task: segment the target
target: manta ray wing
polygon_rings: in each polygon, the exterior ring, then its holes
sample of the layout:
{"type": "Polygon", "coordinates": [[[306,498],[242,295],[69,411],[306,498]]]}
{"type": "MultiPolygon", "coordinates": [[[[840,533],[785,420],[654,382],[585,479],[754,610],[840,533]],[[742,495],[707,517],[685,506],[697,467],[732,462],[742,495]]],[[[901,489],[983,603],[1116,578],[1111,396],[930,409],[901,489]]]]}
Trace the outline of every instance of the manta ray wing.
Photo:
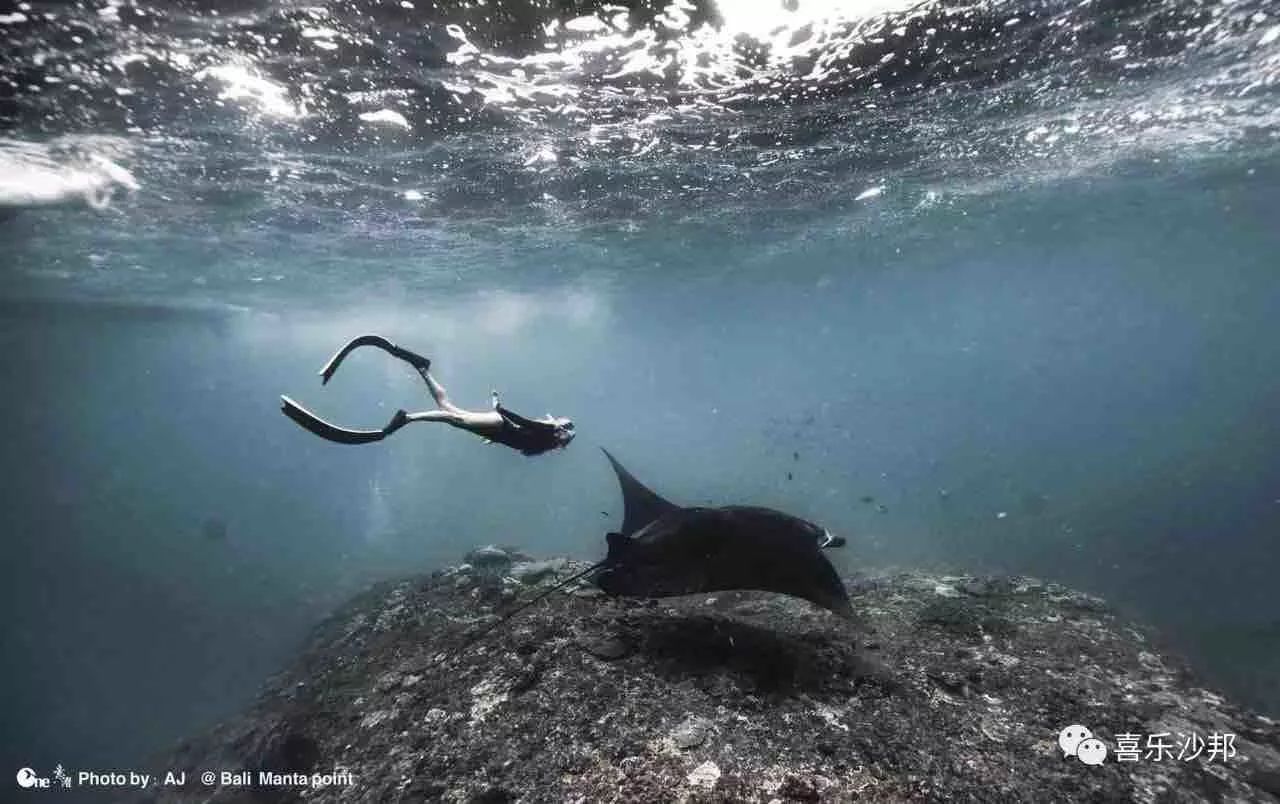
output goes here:
{"type": "Polygon", "coordinates": [[[734,590],[766,591],[802,598],[843,616],[851,613],[850,600],[837,572],[820,547],[820,539],[827,532],[812,523],[777,510],[754,506],[727,506],[716,509],[707,509],[688,519],[682,533],[671,533],[671,538],[689,546],[688,550],[669,549],[661,551],[664,555],[682,557],[680,563],[690,566],[672,568],[672,575],[691,581],[698,578],[698,574],[690,571],[694,565],[702,564],[702,587],[689,592],[710,592],[734,590]]]}
{"type": "Polygon", "coordinates": [[[626,470],[605,448],[601,449],[610,462],[619,481],[624,501],[624,519],[621,531],[622,535],[629,537],[664,515],[683,509],[668,501],[645,486],[626,470]]]}
{"type": "Polygon", "coordinates": [[[815,582],[804,597],[814,603],[846,619],[853,615],[852,606],[848,593],[835,568],[824,554],[818,553],[813,560],[812,569],[815,582]]]}

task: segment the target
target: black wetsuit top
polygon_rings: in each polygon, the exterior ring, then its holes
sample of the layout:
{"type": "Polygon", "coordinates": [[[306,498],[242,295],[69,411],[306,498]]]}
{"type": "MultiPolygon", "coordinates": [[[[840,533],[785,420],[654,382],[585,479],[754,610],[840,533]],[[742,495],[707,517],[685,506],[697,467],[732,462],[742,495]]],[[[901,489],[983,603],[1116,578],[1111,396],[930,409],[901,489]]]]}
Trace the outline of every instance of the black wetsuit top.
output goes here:
{"type": "Polygon", "coordinates": [[[527,419],[506,409],[499,405],[496,409],[502,419],[502,426],[498,432],[487,435],[488,439],[515,449],[526,455],[536,455],[560,446],[561,442],[557,435],[557,426],[553,424],[527,419]]]}

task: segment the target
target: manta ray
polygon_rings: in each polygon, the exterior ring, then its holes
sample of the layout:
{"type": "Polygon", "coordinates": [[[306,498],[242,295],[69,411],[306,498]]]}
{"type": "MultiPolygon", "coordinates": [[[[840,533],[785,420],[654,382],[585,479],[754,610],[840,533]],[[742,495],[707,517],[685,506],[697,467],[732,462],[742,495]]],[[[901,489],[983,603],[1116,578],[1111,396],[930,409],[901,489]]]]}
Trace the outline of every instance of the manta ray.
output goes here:
{"type": "Polygon", "coordinates": [[[682,507],[665,499],[641,483],[607,451],[603,449],[620,483],[624,505],[624,521],[620,532],[608,533],[608,556],[597,566],[596,583],[607,595],[661,597],[734,590],[768,591],[801,598],[847,618],[852,612],[847,592],[823,550],[846,543],[820,526],[777,510],[758,506],[682,507]]]}
{"type": "Polygon", "coordinates": [[[672,503],[642,484],[602,447],[618,479],[624,501],[624,521],[620,532],[607,533],[607,557],[507,612],[465,641],[471,644],[545,597],[589,575],[607,596],[663,597],[735,590],[769,591],[804,599],[847,619],[853,613],[848,593],[822,550],[843,546],[846,541],[815,524],[774,509],[753,506],[683,507],[672,503]]]}

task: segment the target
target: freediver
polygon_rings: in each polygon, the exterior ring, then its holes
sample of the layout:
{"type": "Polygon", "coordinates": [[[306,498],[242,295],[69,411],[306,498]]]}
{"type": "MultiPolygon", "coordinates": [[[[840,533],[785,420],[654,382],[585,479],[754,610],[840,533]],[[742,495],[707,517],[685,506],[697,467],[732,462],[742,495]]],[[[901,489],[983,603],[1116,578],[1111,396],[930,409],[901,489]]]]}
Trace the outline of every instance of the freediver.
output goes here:
{"type": "Polygon", "coordinates": [[[282,412],[302,427],[327,440],[345,444],[360,444],[380,441],[411,422],[442,422],[478,435],[490,442],[499,443],[531,456],[568,446],[576,434],[571,419],[548,416],[536,420],[523,417],[502,407],[496,390],[492,392],[492,410],[481,412],[465,410],[450,402],[445,390],[430,373],[431,361],[378,335],[369,334],[356,337],[340,349],[319,372],[325,385],[350,352],[361,346],[374,346],[410,364],[425,381],[438,409],[411,413],[399,409],[388,424],[380,430],[352,430],[336,426],[318,417],[287,396],[281,395],[282,412]]]}

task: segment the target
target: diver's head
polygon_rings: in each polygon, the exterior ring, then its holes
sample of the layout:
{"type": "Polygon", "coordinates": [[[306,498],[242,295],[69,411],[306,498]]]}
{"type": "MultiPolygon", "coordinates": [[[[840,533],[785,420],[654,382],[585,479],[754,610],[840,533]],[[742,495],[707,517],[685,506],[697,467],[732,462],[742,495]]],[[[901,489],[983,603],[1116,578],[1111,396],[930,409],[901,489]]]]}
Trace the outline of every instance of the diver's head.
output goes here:
{"type": "Polygon", "coordinates": [[[556,438],[556,447],[566,448],[576,434],[573,430],[573,420],[547,414],[542,419],[548,424],[553,426],[553,437],[556,438]]]}
{"type": "Polygon", "coordinates": [[[574,438],[576,434],[574,424],[571,419],[548,416],[549,420],[555,427],[554,434],[558,447],[562,448],[567,447],[574,438]]]}

